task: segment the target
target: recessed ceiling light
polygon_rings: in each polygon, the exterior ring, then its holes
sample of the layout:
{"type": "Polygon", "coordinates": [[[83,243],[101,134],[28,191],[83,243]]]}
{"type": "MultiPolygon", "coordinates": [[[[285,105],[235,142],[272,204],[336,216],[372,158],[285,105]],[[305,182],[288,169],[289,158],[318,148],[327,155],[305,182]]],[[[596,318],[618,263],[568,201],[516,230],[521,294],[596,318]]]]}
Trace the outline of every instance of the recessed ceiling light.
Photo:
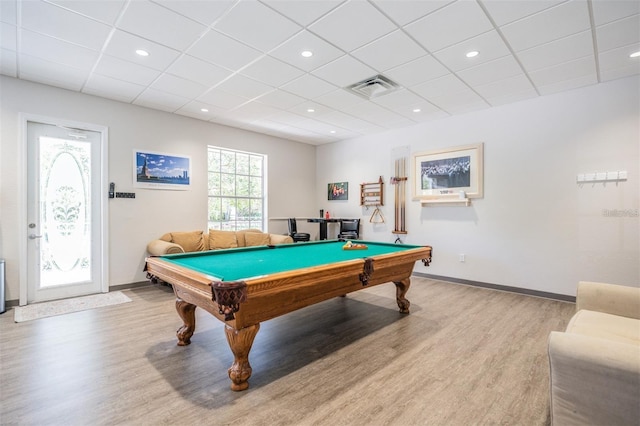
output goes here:
{"type": "Polygon", "coordinates": [[[466,57],[468,58],[472,58],[478,55],[480,53],[477,51],[471,51],[467,53],[466,52],[466,57]]]}
{"type": "Polygon", "coordinates": [[[335,130],[331,130],[330,132],[331,134],[335,134],[337,132],[335,130]]]}
{"type": "Polygon", "coordinates": [[[414,111],[412,112],[416,113],[421,112],[421,109],[420,108],[416,108],[412,110],[414,111]]]}
{"type": "Polygon", "coordinates": [[[305,57],[306,58],[313,56],[313,52],[308,50],[306,50],[301,52],[301,56],[305,57]]]}
{"type": "Polygon", "coordinates": [[[312,108],[308,108],[307,111],[307,112],[312,113],[316,111],[312,108]]]}
{"type": "Polygon", "coordinates": [[[205,112],[205,113],[210,111],[206,108],[201,108],[201,112],[205,112]]]}
{"type": "Polygon", "coordinates": [[[636,52],[632,53],[628,56],[632,58],[640,57],[640,51],[636,51],[638,52],[636,52]]]}
{"type": "Polygon", "coordinates": [[[139,49],[134,52],[139,55],[144,57],[149,56],[149,52],[145,50],[141,49],[139,49]]]}

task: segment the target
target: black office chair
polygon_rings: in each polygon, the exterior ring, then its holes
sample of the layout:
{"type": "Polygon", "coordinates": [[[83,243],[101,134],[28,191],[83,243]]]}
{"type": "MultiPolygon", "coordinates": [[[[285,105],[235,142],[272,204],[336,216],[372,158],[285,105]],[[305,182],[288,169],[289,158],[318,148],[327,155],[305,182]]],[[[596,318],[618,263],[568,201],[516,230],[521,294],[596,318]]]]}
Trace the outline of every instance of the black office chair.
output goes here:
{"type": "Polygon", "coordinates": [[[355,239],[359,239],[359,227],[360,219],[346,219],[344,220],[340,220],[340,230],[338,236],[339,239],[348,239],[346,240],[355,239]]]}
{"type": "Polygon", "coordinates": [[[289,218],[288,220],[288,224],[289,236],[291,236],[294,241],[294,243],[297,242],[303,242],[310,241],[310,234],[308,233],[299,233],[297,232],[297,228],[296,219],[294,218],[289,218]]]}

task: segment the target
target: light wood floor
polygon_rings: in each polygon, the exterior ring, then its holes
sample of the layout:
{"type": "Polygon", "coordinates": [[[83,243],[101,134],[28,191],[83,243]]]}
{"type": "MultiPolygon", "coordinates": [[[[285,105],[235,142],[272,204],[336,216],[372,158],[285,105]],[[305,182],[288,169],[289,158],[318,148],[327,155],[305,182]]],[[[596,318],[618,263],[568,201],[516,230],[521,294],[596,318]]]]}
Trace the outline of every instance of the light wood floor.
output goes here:
{"type": "Polygon", "coordinates": [[[124,291],[134,302],[89,311],[15,324],[12,309],[0,316],[0,424],[41,425],[223,425],[531,425],[548,425],[548,384],[547,337],[551,330],[563,330],[575,308],[573,304],[414,277],[408,296],[412,303],[410,315],[399,314],[395,302],[395,286],[390,283],[338,298],[262,323],[250,356],[253,371],[248,392],[231,392],[226,371],[233,359],[221,323],[202,310],[197,310],[197,327],[190,346],[176,347],[175,330],[181,325],[169,287],[153,286],[124,291]]]}

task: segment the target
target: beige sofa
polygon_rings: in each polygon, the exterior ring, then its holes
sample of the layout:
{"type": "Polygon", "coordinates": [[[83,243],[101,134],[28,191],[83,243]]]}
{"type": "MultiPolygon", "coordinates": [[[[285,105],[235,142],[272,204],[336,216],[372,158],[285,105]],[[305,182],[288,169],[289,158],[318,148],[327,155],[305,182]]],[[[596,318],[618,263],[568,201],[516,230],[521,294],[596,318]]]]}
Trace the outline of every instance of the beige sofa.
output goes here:
{"type": "Polygon", "coordinates": [[[551,417],[553,425],[640,425],[640,288],[590,282],[579,282],[576,301],[576,313],[570,321],[565,332],[552,332],[549,337],[548,348],[550,367],[550,385],[551,417]]]}
{"type": "Polygon", "coordinates": [[[239,231],[223,231],[210,229],[208,232],[199,231],[181,232],[173,232],[165,234],[158,239],[150,242],[147,246],[147,251],[152,255],[156,256],[169,254],[200,251],[231,248],[264,245],[272,245],[293,243],[293,239],[287,235],[272,234],[264,233],[259,230],[252,229],[239,231]]]}

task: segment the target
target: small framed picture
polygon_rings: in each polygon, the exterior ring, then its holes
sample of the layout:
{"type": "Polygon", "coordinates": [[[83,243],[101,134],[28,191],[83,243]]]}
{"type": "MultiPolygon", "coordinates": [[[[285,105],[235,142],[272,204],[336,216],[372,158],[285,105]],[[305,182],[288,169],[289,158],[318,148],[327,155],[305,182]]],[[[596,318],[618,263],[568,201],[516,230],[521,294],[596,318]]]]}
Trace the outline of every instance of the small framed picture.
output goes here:
{"type": "Polygon", "coordinates": [[[328,200],[332,201],[337,200],[348,200],[348,182],[338,182],[334,183],[328,183],[328,200]]]}
{"type": "Polygon", "coordinates": [[[133,155],[133,186],[141,188],[154,189],[181,190],[185,190],[189,189],[191,182],[191,158],[187,156],[139,150],[134,150],[133,155]]]}

